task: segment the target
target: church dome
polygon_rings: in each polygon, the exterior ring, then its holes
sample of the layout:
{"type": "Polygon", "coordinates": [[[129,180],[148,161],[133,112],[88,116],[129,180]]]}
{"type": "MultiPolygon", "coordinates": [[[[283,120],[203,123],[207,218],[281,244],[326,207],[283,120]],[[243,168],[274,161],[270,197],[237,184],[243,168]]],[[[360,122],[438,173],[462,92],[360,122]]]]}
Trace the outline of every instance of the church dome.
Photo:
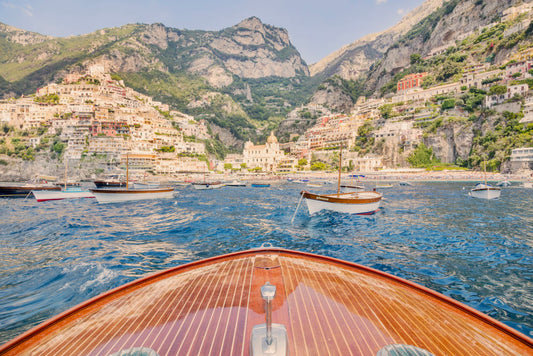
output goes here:
{"type": "Polygon", "coordinates": [[[267,139],[267,143],[278,143],[278,141],[276,137],[274,135],[273,131],[272,131],[270,136],[267,139]]]}

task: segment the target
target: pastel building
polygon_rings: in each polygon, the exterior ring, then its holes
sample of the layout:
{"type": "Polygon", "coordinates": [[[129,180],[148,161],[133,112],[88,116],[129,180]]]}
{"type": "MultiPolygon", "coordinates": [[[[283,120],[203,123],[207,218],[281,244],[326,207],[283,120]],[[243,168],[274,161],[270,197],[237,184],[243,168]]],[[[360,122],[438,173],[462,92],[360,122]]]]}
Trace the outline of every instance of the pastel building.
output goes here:
{"type": "Polygon", "coordinates": [[[278,141],[272,132],[270,136],[269,136],[265,145],[255,145],[250,141],[246,142],[243,150],[244,162],[248,168],[253,168],[260,167],[265,172],[272,172],[277,171],[278,164],[284,159],[284,152],[280,150],[278,141]]]}
{"type": "Polygon", "coordinates": [[[421,87],[422,81],[424,77],[428,75],[427,71],[422,73],[416,73],[410,74],[398,81],[397,86],[397,90],[398,92],[410,89],[417,87],[421,87]]]}

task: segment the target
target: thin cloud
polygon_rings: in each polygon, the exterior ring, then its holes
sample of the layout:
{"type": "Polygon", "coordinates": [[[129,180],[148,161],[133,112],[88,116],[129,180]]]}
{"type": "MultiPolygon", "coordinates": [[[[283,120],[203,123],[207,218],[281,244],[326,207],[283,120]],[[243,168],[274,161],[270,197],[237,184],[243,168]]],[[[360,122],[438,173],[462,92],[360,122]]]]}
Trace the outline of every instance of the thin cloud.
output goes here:
{"type": "Polygon", "coordinates": [[[376,4],[380,4],[385,3],[388,1],[386,0],[376,0],[376,4]]]}
{"type": "Polygon", "coordinates": [[[21,11],[27,15],[31,17],[33,16],[33,13],[31,5],[28,4],[22,5],[6,2],[2,2],[2,6],[3,6],[6,8],[13,9],[21,11]]]}
{"type": "Polygon", "coordinates": [[[402,16],[406,14],[407,12],[407,10],[405,9],[399,9],[398,8],[397,13],[402,16]]]}

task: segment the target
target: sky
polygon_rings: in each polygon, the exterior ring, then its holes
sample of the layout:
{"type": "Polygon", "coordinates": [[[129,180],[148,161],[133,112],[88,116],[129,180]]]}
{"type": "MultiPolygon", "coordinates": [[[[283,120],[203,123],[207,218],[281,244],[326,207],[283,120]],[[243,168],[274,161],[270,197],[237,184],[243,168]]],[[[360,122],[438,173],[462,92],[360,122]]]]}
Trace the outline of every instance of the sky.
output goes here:
{"type": "Polygon", "coordinates": [[[366,35],[388,29],[400,21],[403,16],[424,2],[424,0],[191,0],[187,1],[179,0],[0,0],[0,22],[25,30],[57,37],[86,34],[103,28],[116,27],[132,23],[161,23],[169,27],[180,29],[218,31],[237,24],[248,17],[255,16],[266,24],[287,29],[291,42],[308,64],[314,63],[344,46],[353,42],[366,35]]]}

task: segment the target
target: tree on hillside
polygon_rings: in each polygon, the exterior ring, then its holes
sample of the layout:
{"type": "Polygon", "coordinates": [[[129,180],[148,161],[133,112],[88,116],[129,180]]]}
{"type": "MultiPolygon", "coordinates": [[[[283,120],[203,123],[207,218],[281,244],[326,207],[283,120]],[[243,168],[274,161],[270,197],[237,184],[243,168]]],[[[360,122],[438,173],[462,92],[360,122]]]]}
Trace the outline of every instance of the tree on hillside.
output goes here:
{"type": "Polygon", "coordinates": [[[502,95],[506,93],[507,93],[507,86],[505,85],[495,85],[491,87],[489,91],[489,95],[502,95]]]}
{"type": "Polygon", "coordinates": [[[422,60],[422,59],[421,55],[417,53],[414,53],[410,55],[410,64],[417,64],[421,62],[422,60]]]}
{"type": "Polygon", "coordinates": [[[427,147],[422,143],[420,143],[407,159],[407,160],[412,166],[417,168],[426,167],[431,166],[429,165],[440,163],[440,161],[434,157],[433,153],[433,149],[427,147]]]}

